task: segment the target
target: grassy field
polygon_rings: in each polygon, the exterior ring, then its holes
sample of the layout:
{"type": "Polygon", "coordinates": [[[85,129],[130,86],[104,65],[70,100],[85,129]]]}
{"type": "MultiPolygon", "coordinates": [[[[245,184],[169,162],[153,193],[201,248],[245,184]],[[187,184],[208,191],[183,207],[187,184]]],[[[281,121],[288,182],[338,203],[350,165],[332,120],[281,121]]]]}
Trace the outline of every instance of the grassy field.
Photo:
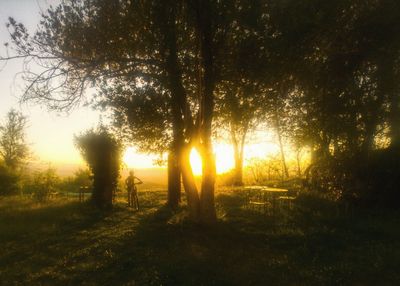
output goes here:
{"type": "Polygon", "coordinates": [[[209,228],[191,224],[185,218],[185,209],[172,212],[163,207],[166,192],[140,192],[142,209],[137,212],[127,208],[121,200],[110,213],[101,213],[88,204],[59,199],[42,205],[17,197],[0,199],[0,285],[400,285],[400,217],[398,213],[360,210],[345,212],[328,200],[308,195],[299,197],[291,210],[282,210],[273,215],[266,215],[243,208],[244,198],[241,192],[225,191],[217,193],[218,224],[209,228]]]}

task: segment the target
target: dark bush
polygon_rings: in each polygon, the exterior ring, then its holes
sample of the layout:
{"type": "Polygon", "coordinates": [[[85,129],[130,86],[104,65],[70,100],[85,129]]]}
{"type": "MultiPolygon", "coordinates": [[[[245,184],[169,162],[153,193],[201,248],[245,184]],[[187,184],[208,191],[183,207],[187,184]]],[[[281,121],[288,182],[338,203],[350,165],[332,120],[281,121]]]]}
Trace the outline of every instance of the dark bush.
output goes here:
{"type": "Polygon", "coordinates": [[[93,184],[93,178],[92,180],[93,175],[89,169],[79,169],[73,174],[75,175],[66,178],[61,181],[60,186],[60,190],[64,192],[78,192],[80,187],[84,187],[83,186],[87,187],[92,188],[93,184]]]}
{"type": "Polygon", "coordinates": [[[101,127],[97,130],[90,130],[82,135],[75,137],[75,143],[83,157],[87,163],[93,175],[93,186],[92,199],[97,206],[101,208],[108,208],[112,206],[112,202],[113,192],[115,192],[117,187],[121,162],[121,147],[117,140],[103,127],[101,127]]]}
{"type": "Polygon", "coordinates": [[[0,164],[0,195],[11,195],[19,193],[20,189],[19,181],[20,181],[19,175],[12,169],[1,163],[0,164]]]}
{"type": "Polygon", "coordinates": [[[399,208],[400,191],[398,189],[400,185],[400,151],[388,148],[386,149],[376,150],[368,154],[360,153],[350,156],[338,156],[329,158],[325,160],[321,160],[310,167],[307,173],[307,187],[315,191],[324,192],[332,195],[335,199],[339,199],[367,206],[382,206],[399,208]]]}
{"type": "Polygon", "coordinates": [[[56,173],[55,169],[49,168],[41,172],[38,172],[33,175],[33,178],[31,188],[30,188],[33,194],[33,198],[40,202],[47,201],[51,193],[57,192],[60,180],[56,173]]]}

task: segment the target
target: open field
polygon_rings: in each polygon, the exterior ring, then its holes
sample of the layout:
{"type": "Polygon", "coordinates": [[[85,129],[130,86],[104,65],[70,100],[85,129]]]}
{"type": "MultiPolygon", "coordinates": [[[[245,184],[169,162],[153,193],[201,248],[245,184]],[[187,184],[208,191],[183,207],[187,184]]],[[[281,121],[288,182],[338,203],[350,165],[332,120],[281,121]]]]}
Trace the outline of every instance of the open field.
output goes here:
{"type": "Polygon", "coordinates": [[[166,192],[142,192],[140,194],[142,209],[137,212],[131,211],[121,200],[109,213],[101,213],[88,204],[59,199],[42,205],[18,197],[0,198],[0,277],[0,285],[399,285],[400,281],[400,217],[398,213],[360,210],[345,212],[330,201],[310,195],[299,197],[291,210],[281,210],[274,216],[268,216],[243,208],[244,196],[241,192],[219,191],[217,197],[218,224],[211,227],[201,227],[186,221],[184,208],[173,213],[164,207],[166,192]]]}

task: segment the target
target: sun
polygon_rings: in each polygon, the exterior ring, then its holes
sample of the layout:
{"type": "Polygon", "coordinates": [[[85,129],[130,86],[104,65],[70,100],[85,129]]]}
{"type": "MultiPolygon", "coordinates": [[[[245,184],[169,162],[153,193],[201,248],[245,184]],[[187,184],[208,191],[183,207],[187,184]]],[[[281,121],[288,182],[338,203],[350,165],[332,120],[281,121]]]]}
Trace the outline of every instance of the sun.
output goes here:
{"type": "MultiPolygon", "coordinates": [[[[231,145],[223,144],[214,144],[214,153],[216,157],[216,170],[217,174],[225,173],[229,171],[234,168],[234,162],[233,149],[231,145]]],[[[198,152],[194,147],[190,154],[190,162],[194,175],[198,176],[202,174],[202,161],[201,157],[198,152]]]]}
{"type": "MultiPolygon", "coordinates": [[[[213,144],[213,148],[216,159],[216,170],[217,174],[222,174],[230,171],[235,167],[233,146],[229,144],[217,142],[213,144]]],[[[128,168],[154,168],[159,166],[154,163],[159,157],[153,155],[138,153],[134,147],[128,147],[123,154],[123,161],[128,168]]],[[[245,146],[244,151],[244,167],[249,159],[255,157],[260,158],[265,158],[269,155],[274,154],[279,151],[277,146],[271,143],[259,143],[257,144],[250,144],[245,146]]],[[[190,162],[194,175],[199,176],[202,174],[202,160],[197,150],[193,148],[190,154],[190,162]]]]}
{"type": "Polygon", "coordinates": [[[190,154],[190,164],[192,168],[193,174],[197,176],[202,174],[202,160],[198,152],[195,148],[193,148],[190,154]]]}

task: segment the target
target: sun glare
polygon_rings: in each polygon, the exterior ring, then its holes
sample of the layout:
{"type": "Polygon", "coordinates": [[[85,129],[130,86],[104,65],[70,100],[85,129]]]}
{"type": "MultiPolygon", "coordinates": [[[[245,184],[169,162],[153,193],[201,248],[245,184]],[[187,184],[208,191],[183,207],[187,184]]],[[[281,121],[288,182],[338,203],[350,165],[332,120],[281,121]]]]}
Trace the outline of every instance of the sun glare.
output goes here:
{"type": "Polygon", "coordinates": [[[202,174],[202,160],[198,152],[195,148],[193,148],[190,154],[190,163],[192,168],[193,174],[197,176],[202,174]]]}
{"type": "MultiPolygon", "coordinates": [[[[233,150],[231,146],[226,144],[214,144],[214,151],[216,158],[216,168],[217,174],[225,173],[234,168],[233,150]]],[[[202,175],[202,160],[197,150],[193,148],[190,155],[190,161],[194,175],[202,175]]]]}
{"type": "Polygon", "coordinates": [[[273,155],[279,153],[279,148],[277,144],[263,142],[265,143],[252,144],[246,145],[244,149],[245,156],[245,160],[247,158],[264,158],[264,159],[271,155],[273,155]]]}
{"type": "Polygon", "coordinates": [[[134,148],[130,147],[128,147],[125,152],[123,156],[123,161],[128,167],[129,168],[133,168],[135,164],[136,161],[134,148]]]}
{"type": "MultiPolygon", "coordinates": [[[[216,158],[216,166],[217,174],[225,173],[233,169],[235,165],[234,158],[234,154],[232,145],[220,143],[217,143],[213,145],[216,158]]],[[[272,143],[261,143],[257,144],[245,145],[244,155],[245,159],[243,164],[246,165],[246,160],[250,158],[265,158],[270,155],[277,154],[279,151],[279,147],[272,143]]],[[[190,156],[190,162],[192,167],[193,173],[197,176],[202,174],[202,161],[200,156],[196,149],[192,149],[190,156]]]]}
{"type": "Polygon", "coordinates": [[[148,154],[137,152],[137,150],[133,147],[128,147],[125,151],[122,158],[123,162],[129,170],[130,169],[137,168],[141,169],[156,168],[160,168],[160,166],[156,162],[160,160],[159,156],[155,154],[148,154]]]}
{"type": "Polygon", "coordinates": [[[234,154],[232,146],[227,144],[215,144],[214,147],[214,152],[216,156],[216,166],[217,174],[225,173],[229,171],[234,168],[235,163],[234,162],[234,154]]]}
{"type": "MultiPolygon", "coordinates": [[[[217,174],[225,173],[233,169],[235,165],[234,158],[234,154],[232,145],[224,143],[214,143],[213,147],[216,158],[216,168],[217,174]]],[[[134,147],[128,147],[125,151],[123,157],[123,161],[128,168],[150,168],[155,167],[154,162],[155,156],[137,153],[134,147]]],[[[278,152],[278,147],[273,144],[266,143],[245,145],[244,156],[245,156],[244,165],[246,165],[247,159],[256,157],[259,158],[265,158],[269,155],[278,152]]],[[[197,150],[193,148],[190,154],[190,161],[194,175],[198,176],[202,174],[202,160],[197,150]]]]}

